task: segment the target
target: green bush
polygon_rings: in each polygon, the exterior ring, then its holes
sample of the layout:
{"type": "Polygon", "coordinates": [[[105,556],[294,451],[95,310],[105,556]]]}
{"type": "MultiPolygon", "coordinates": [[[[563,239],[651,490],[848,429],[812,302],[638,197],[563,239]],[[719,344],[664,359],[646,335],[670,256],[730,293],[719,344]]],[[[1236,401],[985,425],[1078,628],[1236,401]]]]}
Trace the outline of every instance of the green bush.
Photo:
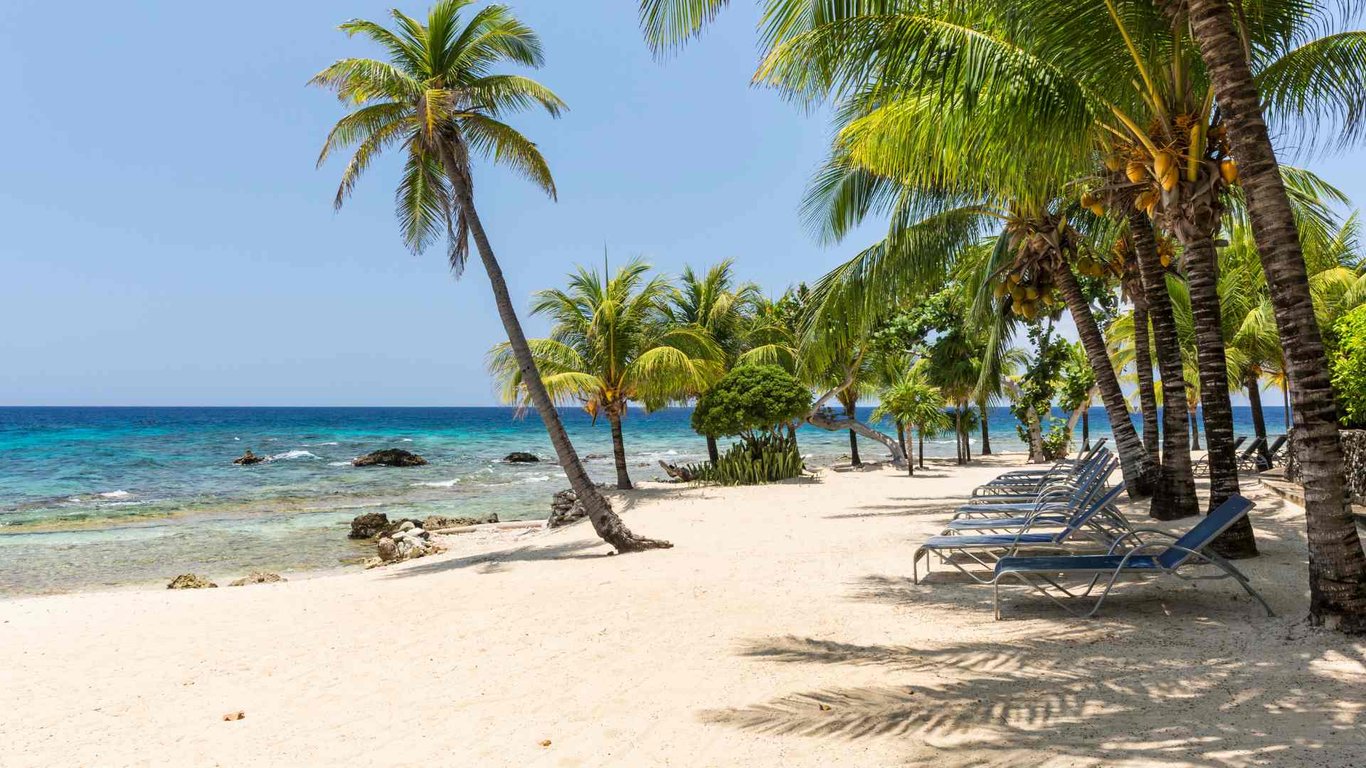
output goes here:
{"type": "Polygon", "coordinates": [[[781,367],[771,366],[740,366],[733,369],[700,398],[692,415],[692,427],[701,434],[708,437],[737,436],[742,440],[720,456],[717,462],[691,465],[683,469],[696,480],[715,482],[727,485],[758,484],[800,476],[803,462],[791,426],[808,416],[812,398],[809,390],[781,367]]]}
{"type": "Polygon", "coordinates": [[[683,467],[684,474],[699,482],[713,482],[725,485],[740,485],[761,484],[800,476],[803,470],[802,460],[795,441],[789,437],[778,435],[765,435],[748,442],[735,444],[721,456],[716,463],[706,462],[683,467]]]}
{"type": "Polygon", "coordinates": [[[1342,420],[1348,426],[1366,426],[1366,304],[1350,311],[1338,319],[1332,329],[1336,341],[1335,348],[1330,358],[1331,380],[1343,415],[1342,420]]]}
{"type": "Polygon", "coordinates": [[[691,424],[698,433],[709,437],[740,436],[751,442],[762,434],[776,435],[779,428],[804,419],[811,407],[811,395],[808,389],[779,366],[740,366],[733,369],[700,398],[692,415],[691,424]]]}

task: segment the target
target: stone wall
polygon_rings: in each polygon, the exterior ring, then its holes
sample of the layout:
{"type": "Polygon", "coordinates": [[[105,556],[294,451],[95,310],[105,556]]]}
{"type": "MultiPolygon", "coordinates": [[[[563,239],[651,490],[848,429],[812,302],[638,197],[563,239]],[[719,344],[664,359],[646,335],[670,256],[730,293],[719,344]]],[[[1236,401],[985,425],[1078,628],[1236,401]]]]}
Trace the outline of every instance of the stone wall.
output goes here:
{"type": "MultiPolygon", "coordinates": [[[[1344,429],[1340,431],[1344,460],[1347,489],[1353,503],[1366,506],[1366,429],[1344,429]]],[[[1292,439],[1288,454],[1286,473],[1287,479],[1293,482],[1300,482],[1299,471],[1292,439]]]]}

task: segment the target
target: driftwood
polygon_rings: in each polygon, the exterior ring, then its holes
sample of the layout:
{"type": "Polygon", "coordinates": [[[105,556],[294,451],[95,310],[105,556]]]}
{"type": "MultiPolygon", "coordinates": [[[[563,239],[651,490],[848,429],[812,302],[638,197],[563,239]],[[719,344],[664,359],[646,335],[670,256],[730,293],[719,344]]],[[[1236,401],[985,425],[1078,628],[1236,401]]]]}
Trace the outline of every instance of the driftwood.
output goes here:
{"type": "Polygon", "coordinates": [[[659,459],[659,464],[669,477],[684,482],[692,482],[697,478],[685,467],[667,463],[659,459]]]}

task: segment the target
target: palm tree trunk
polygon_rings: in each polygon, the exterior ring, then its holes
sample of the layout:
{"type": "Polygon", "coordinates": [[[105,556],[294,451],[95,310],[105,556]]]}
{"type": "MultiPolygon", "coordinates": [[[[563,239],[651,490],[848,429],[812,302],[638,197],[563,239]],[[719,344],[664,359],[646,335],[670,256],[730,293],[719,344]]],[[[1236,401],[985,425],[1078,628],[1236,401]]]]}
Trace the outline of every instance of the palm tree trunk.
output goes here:
{"type": "MultiPolygon", "coordinates": [[[[1245,375],[1245,379],[1255,436],[1265,442],[1267,433],[1260,389],[1260,378],[1255,369],[1249,368],[1245,375]]],[[[1268,448],[1264,444],[1260,451],[1263,468],[1270,466],[1268,448]]]]}
{"type": "MultiPolygon", "coordinates": [[[[896,422],[898,442],[904,454],[908,452],[906,434],[906,428],[905,423],[899,420],[896,422]]],[[[907,463],[908,473],[909,476],[914,476],[914,463],[913,459],[908,459],[907,463]]]]}
{"type": "MultiPolygon", "coordinates": [[[[1232,411],[1228,387],[1228,371],[1222,327],[1222,318],[1217,285],[1217,253],[1212,236],[1198,236],[1183,242],[1183,257],[1192,310],[1203,418],[1210,473],[1210,494],[1208,511],[1212,511],[1232,496],[1240,493],[1232,411]]],[[[1257,547],[1250,518],[1245,516],[1211,543],[1211,550],[1226,558],[1235,559],[1257,556],[1257,547]]]]}
{"type": "Polygon", "coordinates": [[[709,459],[714,467],[719,461],[719,449],[715,437],[711,436],[707,436],[706,439],[709,459]]]}
{"type": "Polygon", "coordinates": [[[982,447],[979,453],[984,456],[992,454],[989,435],[989,422],[987,410],[987,405],[985,399],[978,403],[980,415],[980,427],[982,443],[982,447]]]}
{"type": "MultiPolygon", "coordinates": [[[[856,467],[863,466],[860,457],[856,432],[851,428],[848,433],[851,457],[851,465],[856,467]]],[[[844,404],[846,416],[852,420],[856,420],[856,404],[852,401],[844,404]]]]}
{"type": "Polygon", "coordinates": [[[1233,152],[1238,162],[1254,237],[1265,271],[1292,386],[1292,406],[1294,414],[1294,446],[1304,486],[1310,576],[1311,622],[1353,633],[1366,632],[1366,561],[1345,490],[1344,464],[1337,424],[1337,409],[1329,380],[1324,348],[1313,309],[1305,264],[1292,211],[1262,114],[1259,96],[1229,4],[1222,0],[1188,0],[1190,22],[1227,125],[1233,152]]]}
{"type": "Polygon", "coordinates": [[[970,444],[970,422],[968,417],[970,413],[968,402],[964,401],[962,405],[962,411],[964,415],[963,422],[963,426],[961,438],[963,443],[964,451],[965,463],[970,463],[972,458],[970,444]]]}
{"type": "Polygon", "coordinates": [[[560,463],[578,500],[582,504],[597,534],[620,553],[672,547],[670,542],[638,537],[627,528],[589,477],[566,432],[558,412],[543,384],[514,308],[504,276],[477,213],[469,188],[448,149],[441,152],[443,165],[456,193],[457,200],[489,278],[500,318],[508,335],[511,348],[518,363],[522,380],[545,426],[560,463]]]}
{"type": "Polygon", "coordinates": [[[1198,414],[1198,407],[1192,407],[1188,401],[1187,406],[1189,417],[1191,448],[1192,452],[1201,450],[1199,421],[1198,414]]]}
{"type": "Polygon", "coordinates": [[[918,437],[918,462],[921,469],[925,467],[924,460],[924,438],[923,429],[917,429],[918,437]]]}
{"type": "Polygon", "coordinates": [[[614,459],[617,478],[617,489],[622,490],[629,490],[634,488],[629,477],[625,452],[621,415],[613,409],[609,408],[607,415],[611,431],[614,459]]]}
{"type": "Polygon", "coordinates": [[[1155,466],[1161,462],[1160,437],[1157,406],[1152,363],[1152,352],[1150,344],[1148,311],[1145,304],[1146,297],[1136,297],[1133,313],[1135,354],[1144,443],[1155,466]]]}
{"type": "Polygon", "coordinates": [[[1089,451],[1091,447],[1089,436],[1089,402],[1083,406],[1082,421],[1082,435],[1083,441],[1082,452],[1089,451]]]}
{"type": "Polygon", "coordinates": [[[1149,514],[1158,520],[1169,520],[1198,514],[1198,504],[1187,440],[1190,431],[1179,339],[1165,278],[1151,224],[1143,213],[1133,209],[1127,214],[1130,232],[1138,258],[1149,318],[1151,322],[1165,404],[1162,410],[1163,459],[1149,514]]]}
{"type": "Polygon", "coordinates": [[[1081,341],[1096,377],[1096,384],[1107,412],[1121,464],[1121,469],[1130,498],[1140,498],[1151,495],[1155,467],[1133,425],[1124,395],[1110,360],[1106,345],[1091,308],[1069,266],[1065,264],[1055,274],[1059,288],[1073,318],[1081,341]]]}

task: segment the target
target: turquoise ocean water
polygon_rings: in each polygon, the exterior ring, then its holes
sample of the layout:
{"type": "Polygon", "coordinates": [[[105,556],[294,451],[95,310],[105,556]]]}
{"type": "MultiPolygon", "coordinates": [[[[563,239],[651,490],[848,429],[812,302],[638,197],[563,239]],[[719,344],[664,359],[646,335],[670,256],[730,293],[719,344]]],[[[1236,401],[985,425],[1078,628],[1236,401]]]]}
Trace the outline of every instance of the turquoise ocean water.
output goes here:
{"type": "MultiPolygon", "coordinates": [[[[306,570],[338,567],[372,554],[373,546],[346,540],[347,522],[362,511],[383,511],[394,517],[499,515],[502,520],[543,518],[553,492],[567,486],[538,417],[518,418],[507,408],[0,408],[0,595],[33,594],[161,582],[187,570],[221,576],[257,569],[306,570]],[[353,468],[351,458],[384,447],[404,448],[424,456],[431,464],[416,468],[353,468]],[[515,466],[500,461],[510,451],[530,451],[548,461],[515,466]],[[271,460],[249,468],[231,464],[247,447],[271,460]]],[[[669,409],[652,414],[635,411],[626,419],[625,436],[632,478],[645,481],[662,476],[656,461],[689,462],[705,459],[705,443],[688,427],[689,409],[669,409]]],[[[593,424],[581,410],[562,411],[577,449],[596,480],[614,480],[607,424],[593,424]]],[[[812,464],[828,463],[848,454],[848,435],[805,427],[798,433],[802,449],[812,464]]],[[[990,408],[993,449],[1022,451],[1009,411],[990,408]]],[[[928,455],[953,456],[952,438],[928,441],[928,455]]],[[[860,449],[866,461],[886,456],[881,445],[860,439],[860,449]]],[[[1107,434],[1104,411],[1092,409],[1091,435],[1107,434]]],[[[1239,434],[1251,431],[1248,408],[1235,409],[1239,434]]],[[[1267,408],[1270,431],[1281,432],[1282,410],[1267,408]]]]}

